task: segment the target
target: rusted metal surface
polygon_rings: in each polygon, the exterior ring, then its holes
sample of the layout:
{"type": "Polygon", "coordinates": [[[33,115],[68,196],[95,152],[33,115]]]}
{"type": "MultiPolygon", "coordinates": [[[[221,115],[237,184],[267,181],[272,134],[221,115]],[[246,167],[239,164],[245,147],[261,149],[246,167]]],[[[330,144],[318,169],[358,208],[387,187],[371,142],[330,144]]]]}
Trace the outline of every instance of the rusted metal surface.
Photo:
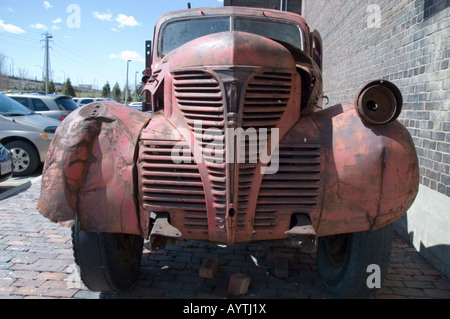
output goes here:
{"type": "Polygon", "coordinates": [[[54,222],[65,222],[73,220],[78,216],[82,230],[86,230],[137,234],[141,234],[142,230],[137,209],[135,191],[136,178],[135,169],[137,141],[141,130],[150,119],[150,115],[140,112],[120,104],[111,102],[102,102],[89,104],[75,111],[63,121],[59,127],[49,150],[43,173],[41,194],[38,205],[39,212],[54,222]]]}
{"type": "MultiPolygon", "coordinates": [[[[260,240],[281,239],[306,235],[315,247],[315,238],[329,235],[378,229],[398,219],[411,205],[418,191],[418,164],[414,146],[407,130],[392,117],[382,125],[369,125],[359,117],[355,103],[338,104],[322,110],[321,41],[318,32],[312,33],[299,15],[271,10],[226,7],[222,8],[181,11],[163,16],[156,26],[155,46],[151,70],[145,71],[144,108],[153,112],[153,117],[110,104],[103,104],[101,115],[92,115],[96,108],[93,104],[64,121],[51,148],[43,179],[43,189],[39,205],[40,212],[56,221],[70,220],[77,214],[86,230],[162,235],[168,230],[169,236],[233,244],[260,240]],[[166,22],[187,17],[230,16],[239,14],[266,20],[279,19],[297,24],[304,34],[303,50],[281,41],[246,32],[230,31],[203,36],[189,42],[163,56],[158,51],[158,34],[166,22]],[[147,221],[151,213],[164,214],[164,220],[159,220],[160,233],[147,221]],[[307,217],[312,232],[302,233],[306,226],[296,220],[299,215],[307,217]],[[257,141],[256,148],[249,141],[257,141]]],[[[378,98],[366,93],[363,106],[374,112],[372,103],[378,98]]],[[[386,91],[375,89],[376,96],[386,91]]]]}

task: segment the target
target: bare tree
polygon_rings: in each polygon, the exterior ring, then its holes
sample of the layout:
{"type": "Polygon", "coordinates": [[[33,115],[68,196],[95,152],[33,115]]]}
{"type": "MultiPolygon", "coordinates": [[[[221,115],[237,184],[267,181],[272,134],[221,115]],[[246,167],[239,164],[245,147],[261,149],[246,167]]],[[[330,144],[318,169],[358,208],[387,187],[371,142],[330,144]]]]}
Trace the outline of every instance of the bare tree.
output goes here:
{"type": "Polygon", "coordinates": [[[24,68],[18,68],[17,71],[17,76],[22,79],[26,79],[28,76],[28,70],[24,68]]]}
{"type": "Polygon", "coordinates": [[[6,56],[2,53],[0,51],[0,75],[3,75],[7,73],[6,58],[6,56]]]}

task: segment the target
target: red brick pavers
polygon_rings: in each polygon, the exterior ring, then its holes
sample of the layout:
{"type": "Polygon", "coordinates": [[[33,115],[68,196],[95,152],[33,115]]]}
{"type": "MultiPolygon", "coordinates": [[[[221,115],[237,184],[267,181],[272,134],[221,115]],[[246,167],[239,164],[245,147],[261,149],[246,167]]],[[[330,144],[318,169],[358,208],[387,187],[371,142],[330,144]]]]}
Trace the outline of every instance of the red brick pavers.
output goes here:
{"type": "MultiPolygon", "coordinates": [[[[125,293],[119,294],[102,294],[91,292],[80,283],[73,257],[71,245],[70,229],[62,227],[49,221],[37,212],[36,205],[40,189],[40,181],[32,184],[29,189],[17,195],[0,201],[0,299],[11,298],[91,299],[106,298],[150,298],[183,299],[226,298],[291,299],[333,299],[325,290],[318,274],[314,255],[301,254],[298,250],[285,248],[279,243],[270,243],[266,245],[257,245],[228,247],[184,240],[178,245],[151,254],[145,245],[139,276],[134,287],[125,293]],[[246,295],[241,296],[229,296],[228,286],[231,276],[236,273],[246,273],[251,279],[246,295]],[[219,262],[219,266],[213,278],[204,278],[198,274],[206,258],[216,258],[219,262]]],[[[423,258],[419,254],[413,247],[399,236],[395,235],[390,269],[381,289],[373,298],[397,299],[450,299],[450,281],[423,258]]]]}

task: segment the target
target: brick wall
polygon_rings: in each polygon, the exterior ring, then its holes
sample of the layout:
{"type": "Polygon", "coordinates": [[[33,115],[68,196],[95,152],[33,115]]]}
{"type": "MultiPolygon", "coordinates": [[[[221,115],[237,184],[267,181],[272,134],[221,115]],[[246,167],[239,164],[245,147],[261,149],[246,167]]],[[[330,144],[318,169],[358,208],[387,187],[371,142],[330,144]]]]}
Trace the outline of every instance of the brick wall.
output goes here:
{"type": "Polygon", "coordinates": [[[419,158],[422,184],[450,197],[450,106],[450,71],[449,67],[450,49],[450,0],[398,0],[394,1],[376,0],[367,2],[351,0],[304,0],[303,5],[303,14],[312,29],[318,29],[322,36],[324,44],[324,89],[332,104],[350,100],[352,101],[360,86],[367,81],[382,78],[394,82],[403,93],[404,105],[400,120],[407,126],[413,137],[419,158]]]}
{"type": "Polygon", "coordinates": [[[324,90],[332,105],[344,101],[353,101],[358,90],[363,83],[380,78],[392,81],[401,89],[404,99],[403,111],[399,118],[411,132],[416,148],[420,164],[421,182],[418,195],[412,207],[395,225],[396,231],[409,240],[418,251],[446,275],[450,276],[450,85],[450,0],[373,0],[367,1],[345,0],[303,0],[303,15],[312,29],[317,29],[321,33],[324,44],[324,90]]]}

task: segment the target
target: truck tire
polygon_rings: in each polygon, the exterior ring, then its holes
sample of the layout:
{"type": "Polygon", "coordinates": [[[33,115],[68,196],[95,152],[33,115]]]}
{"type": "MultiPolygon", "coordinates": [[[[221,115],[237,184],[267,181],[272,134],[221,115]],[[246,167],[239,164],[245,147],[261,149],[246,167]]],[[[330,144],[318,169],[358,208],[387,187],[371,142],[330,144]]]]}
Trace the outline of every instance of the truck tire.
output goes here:
{"type": "Polygon", "coordinates": [[[389,266],[392,244],[393,225],[391,224],[376,231],[370,231],[338,235],[320,238],[318,243],[317,258],[318,270],[323,282],[327,288],[329,292],[337,298],[366,298],[371,296],[377,292],[386,275],[389,266]]]}
{"type": "Polygon", "coordinates": [[[33,173],[38,167],[40,163],[39,155],[34,146],[29,143],[25,141],[17,140],[5,144],[5,147],[11,151],[13,159],[13,166],[14,176],[27,176],[33,173]]]}
{"type": "Polygon", "coordinates": [[[80,231],[78,222],[77,220],[72,228],[72,238],[75,261],[79,268],[82,281],[91,291],[110,293],[125,291],[133,285],[138,274],[142,255],[144,241],[142,236],[116,233],[108,233],[86,232],[80,231]]]}

